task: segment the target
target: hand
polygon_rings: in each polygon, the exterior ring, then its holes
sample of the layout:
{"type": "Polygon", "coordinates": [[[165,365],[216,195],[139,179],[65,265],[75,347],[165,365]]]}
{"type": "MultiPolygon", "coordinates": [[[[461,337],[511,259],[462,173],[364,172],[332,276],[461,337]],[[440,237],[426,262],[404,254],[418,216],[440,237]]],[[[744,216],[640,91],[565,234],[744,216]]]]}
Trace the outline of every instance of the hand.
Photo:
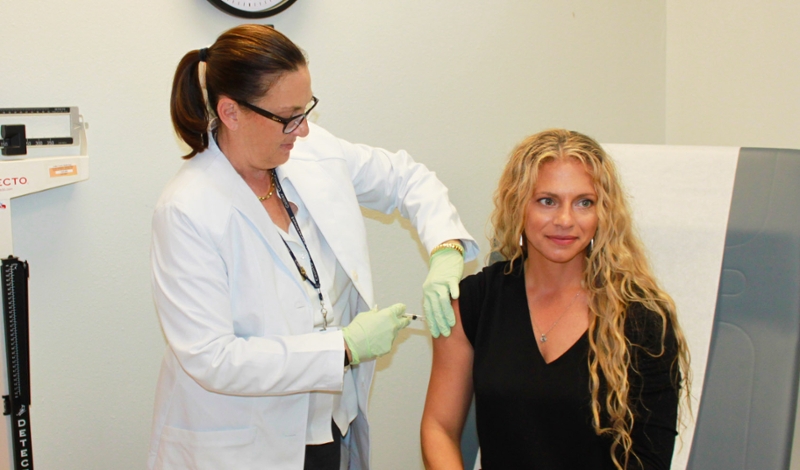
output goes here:
{"type": "Polygon", "coordinates": [[[351,365],[379,357],[389,352],[394,341],[399,331],[409,325],[410,320],[403,315],[407,307],[399,303],[378,311],[376,307],[369,311],[360,313],[356,316],[350,324],[342,329],[343,336],[352,356],[351,365]]]}
{"type": "Polygon", "coordinates": [[[423,285],[424,307],[426,321],[432,336],[436,338],[440,335],[449,336],[451,327],[455,325],[455,316],[451,304],[451,299],[456,299],[460,296],[459,283],[463,274],[464,262],[462,254],[454,249],[443,249],[438,251],[431,256],[429,273],[423,285]]]}

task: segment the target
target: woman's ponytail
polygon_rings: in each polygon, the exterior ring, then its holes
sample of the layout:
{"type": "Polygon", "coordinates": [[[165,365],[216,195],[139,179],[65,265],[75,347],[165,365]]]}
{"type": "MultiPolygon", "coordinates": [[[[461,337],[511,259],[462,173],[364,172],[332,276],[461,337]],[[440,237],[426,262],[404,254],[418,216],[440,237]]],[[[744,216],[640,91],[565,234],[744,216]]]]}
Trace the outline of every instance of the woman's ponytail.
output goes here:
{"type": "Polygon", "coordinates": [[[204,98],[199,75],[199,65],[203,54],[199,49],[186,54],[180,62],[175,73],[172,89],[170,109],[173,126],[180,138],[193,150],[182,158],[186,159],[191,158],[208,147],[208,139],[207,132],[209,127],[210,115],[204,98]]]}

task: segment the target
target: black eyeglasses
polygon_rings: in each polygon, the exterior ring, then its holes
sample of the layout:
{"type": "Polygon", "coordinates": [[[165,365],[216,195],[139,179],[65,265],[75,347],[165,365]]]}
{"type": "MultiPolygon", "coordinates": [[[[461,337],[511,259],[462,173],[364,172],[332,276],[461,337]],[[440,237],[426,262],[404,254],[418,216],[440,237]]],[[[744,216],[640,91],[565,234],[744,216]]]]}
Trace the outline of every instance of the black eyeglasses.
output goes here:
{"type": "Polygon", "coordinates": [[[290,134],[298,128],[306,118],[308,114],[312,111],[319,101],[320,100],[312,95],[312,101],[307,104],[305,111],[301,114],[287,118],[283,118],[245,101],[236,101],[241,105],[264,117],[265,117],[279,123],[283,124],[283,134],[290,134]]]}

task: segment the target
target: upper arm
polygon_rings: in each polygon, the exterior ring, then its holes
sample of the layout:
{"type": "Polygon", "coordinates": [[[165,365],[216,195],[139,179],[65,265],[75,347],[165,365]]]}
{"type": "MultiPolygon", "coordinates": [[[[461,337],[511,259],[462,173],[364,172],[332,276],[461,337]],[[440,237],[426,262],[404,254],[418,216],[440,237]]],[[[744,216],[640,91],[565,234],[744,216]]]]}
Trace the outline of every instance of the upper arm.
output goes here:
{"type": "Polygon", "coordinates": [[[456,210],[449,200],[447,187],[424,164],[417,162],[405,151],[392,152],[379,148],[359,144],[355,144],[339,139],[339,145],[346,161],[358,202],[361,206],[388,214],[397,209],[403,217],[409,220],[416,229],[420,239],[428,252],[445,239],[460,239],[465,248],[465,259],[471,260],[479,253],[477,244],[464,227],[456,210]]]}
{"type": "Polygon", "coordinates": [[[201,232],[186,213],[172,206],[158,208],[154,213],[151,252],[152,281],[156,306],[167,340],[179,350],[192,349],[199,344],[207,344],[222,335],[233,333],[227,279],[222,273],[226,272],[227,266],[208,235],[201,232]]]}
{"type": "Polygon", "coordinates": [[[635,418],[632,434],[634,449],[645,469],[668,469],[672,458],[677,430],[677,420],[679,401],[679,388],[680,378],[677,359],[677,345],[672,325],[668,324],[662,341],[662,320],[656,313],[641,309],[636,331],[632,337],[631,354],[632,368],[628,371],[631,384],[630,400],[634,408],[635,418]]]}
{"type": "Polygon", "coordinates": [[[423,431],[435,429],[443,431],[458,443],[472,398],[472,380],[473,348],[465,334],[462,324],[458,300],[453,300],[452,304],[456,317],[456,323],[448,337],[443,336],[433,339],[433,360],[431,374],[422,421],[423,431]]]}
{"type": "MultiPolygon", "coordinates": [[[[633,442],[633,450],[641,462],[641,468],[648,470],[668,470],[671,464],[677,433],[677,419],[679,399],[679,391],[670,384],[669,368],[658,367],[650,369],[651,373],[643,377],[644,387],[632,387],[635,419],[631,435],[633,442]],[[652,375],[657,370],[662,371],[657,375],[652,375]]],[[[633,468],[640,468],[634,464],[633,468]]]]}

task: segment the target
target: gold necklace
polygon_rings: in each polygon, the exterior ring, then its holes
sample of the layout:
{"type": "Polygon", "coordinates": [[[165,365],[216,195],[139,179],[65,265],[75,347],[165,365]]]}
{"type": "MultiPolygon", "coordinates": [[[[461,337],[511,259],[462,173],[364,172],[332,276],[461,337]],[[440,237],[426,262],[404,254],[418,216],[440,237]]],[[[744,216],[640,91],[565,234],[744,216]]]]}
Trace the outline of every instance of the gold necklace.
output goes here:
{"type": "MultiPolygon", "coordinates": [[[[574,303],[578,296],[582,292],[579,289],[578,291],[571,301],[567,307],[559,316],[549,329],[545,332],[540,334],[539,342],[544,343],[547,341],[547,335],[556,325],[564,315],[568,312],[570,308],[574,303]]],[[[533,315],[531,315],[531,319],[535,328],[541,331],[538,327],[533,319],[533,315]]]]}
{"type": "Polygon", "coordinates": [[[272,178],[270,178],[270,189],[267,195],[263,196],[257,196],[259,201],[263,202],[264,201],[268,199],[274,194],[275,188],[274,182],[272,178]]]}

